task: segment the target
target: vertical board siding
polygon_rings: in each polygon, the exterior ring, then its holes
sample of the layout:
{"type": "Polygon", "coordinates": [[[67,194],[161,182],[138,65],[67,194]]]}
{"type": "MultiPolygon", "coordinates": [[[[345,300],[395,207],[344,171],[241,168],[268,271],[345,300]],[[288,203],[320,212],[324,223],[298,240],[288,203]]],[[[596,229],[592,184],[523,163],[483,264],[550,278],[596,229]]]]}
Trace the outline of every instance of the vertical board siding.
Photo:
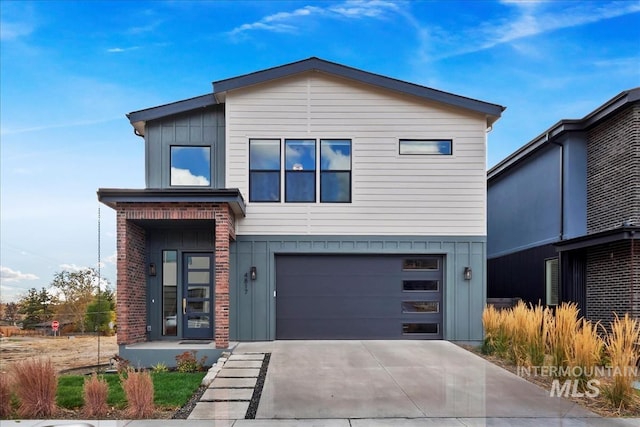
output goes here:
{"type": "Polygon", "coordinates": [[[238,234],[300,234],[469,235],[486,235],[486,162],[486,121],[484,116],[334,77],[314,72],[230,92],[226,96],[226,185],[248,195],[248,142],[250,138],[312,138],[318,140],[325,138],[343,138],[352,140],[352,204],[334,204],[306,203],[302,204],[270,203],[247,203],[247,217],[238,221],[238,234]],[[398,142],[401,138],[414,139],[453,139],[453,156],[400,156],[398,142]]]}

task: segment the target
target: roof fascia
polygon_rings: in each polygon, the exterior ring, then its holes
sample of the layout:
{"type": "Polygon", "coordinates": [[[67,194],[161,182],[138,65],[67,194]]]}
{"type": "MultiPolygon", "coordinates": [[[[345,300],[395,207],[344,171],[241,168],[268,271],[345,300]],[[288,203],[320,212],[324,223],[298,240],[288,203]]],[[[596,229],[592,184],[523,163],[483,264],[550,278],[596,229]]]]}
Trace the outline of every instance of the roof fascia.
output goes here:
{"type": "Polygon", "coordinates": [[[132,112],[126,115],[129,119],[131,123],[146,121],[186,112],[193,110],[207,107],[218,103],[212,93],[207,94],[171,103],[150,108],[132,112]]]}

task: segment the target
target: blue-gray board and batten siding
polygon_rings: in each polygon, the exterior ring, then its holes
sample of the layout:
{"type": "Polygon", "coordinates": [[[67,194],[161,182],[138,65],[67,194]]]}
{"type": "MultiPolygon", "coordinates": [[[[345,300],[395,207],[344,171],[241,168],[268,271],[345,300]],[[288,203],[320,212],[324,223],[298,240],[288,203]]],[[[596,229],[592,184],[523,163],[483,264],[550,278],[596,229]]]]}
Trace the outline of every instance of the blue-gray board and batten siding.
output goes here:
{"type": "Polygon", "coordinates": [[[486,299],[486,238],[482,236],[474,237],[462,236],[256,236],[240,236],[230,246],[230,340],[235,341],[259,341],[276,339],[276,301],[277,297],[276,264],[278,256],[301,255],[410,255],[443,255],[443,317],[442,338],[449,340],[472,342],[481,342],[483,335],[481,317],[486,299]],[[472,267],[472,280],[464,280],[464,267],[472,267]],[[256,280],[251,279],[251,268],[255,266],[256,280]]]}

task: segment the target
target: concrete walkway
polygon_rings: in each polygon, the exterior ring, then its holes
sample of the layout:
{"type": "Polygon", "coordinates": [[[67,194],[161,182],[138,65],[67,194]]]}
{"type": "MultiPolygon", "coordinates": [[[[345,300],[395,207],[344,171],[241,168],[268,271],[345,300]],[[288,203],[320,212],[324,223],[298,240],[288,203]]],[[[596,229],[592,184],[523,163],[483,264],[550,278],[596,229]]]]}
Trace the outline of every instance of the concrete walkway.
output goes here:
{"type": "MultiPolygon", "coordinates": [[[[211,386],[208,397],[204,396],[198,413],[188,420],[87,421],[96,427],[157,427],[163,426],[216,427],[335,427],[500,426],[560,426],[571,427],[640,426],[640,419],[601,418],[569,400],[549,396],[549,392],[514,375],[451,343],[444,341],[278,341],[261,343],[240,343],[227,363],[236,361],[221,371],[238,369],[216,377],[218,386],[211,386]],[[248,405],[251,376],[258,365],[247,367],[244,362],[251,361],[246,354],[271,353],[271,358],[255,421],[242,419],[248,405]],[[241,409],[224,414],[225,409],[213,409],[212,402],[223,403],[241,403],[241,409]]],[[[0,421],[0,426],[42,427],[55,425],[78,424],[78,421],[27,421],[0,421]]]]}

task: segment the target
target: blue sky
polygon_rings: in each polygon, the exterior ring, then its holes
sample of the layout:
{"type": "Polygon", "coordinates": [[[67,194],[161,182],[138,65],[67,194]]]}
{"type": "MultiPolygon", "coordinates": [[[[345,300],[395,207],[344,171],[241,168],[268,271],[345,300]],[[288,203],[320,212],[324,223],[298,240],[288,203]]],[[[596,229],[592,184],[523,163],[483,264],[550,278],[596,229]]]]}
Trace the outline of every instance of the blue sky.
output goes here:
{"type": "MultiPolygon", "coordinates": [[[[623,90],[640,86],[640,2],[636,1],[339,1],[210,2],[200,1],[35,2],[3,0],[0,5],[0,264],[2,301],[11,301],[28,288],[48,286],[56,271],[97,265],[97,187],[143,188],[144,184],[143,142],[134,135],[125,113],[207,93],[215,81],[313,56],[508,107],[489,135],[489,167],[563,118],[580,118],[623,90]]],[[[104,205],[101,209],[101,254],[103,275],[115,285],[115,215],[104,205]]]]}

